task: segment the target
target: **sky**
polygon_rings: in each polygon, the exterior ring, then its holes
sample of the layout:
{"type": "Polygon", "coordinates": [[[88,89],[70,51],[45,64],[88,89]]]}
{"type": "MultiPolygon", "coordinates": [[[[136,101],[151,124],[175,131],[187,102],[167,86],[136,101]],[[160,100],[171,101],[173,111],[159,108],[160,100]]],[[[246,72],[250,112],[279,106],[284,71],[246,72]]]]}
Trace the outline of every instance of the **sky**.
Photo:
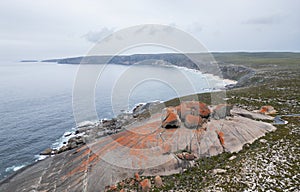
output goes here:
{"type": "Polygon", "coordinates": [[[0,57],[2,61],[10,60],[59,58],[85,55],[97,41],[114,32],[127,27],[144,24],[160,24],[173,26],[188,33],[196,38],[210,51],[289,51],[300,52],[300,0],[194,0],[131,0],[121,1],[111,0],[107,1],[99,0],[0,0],[0,57]]]}

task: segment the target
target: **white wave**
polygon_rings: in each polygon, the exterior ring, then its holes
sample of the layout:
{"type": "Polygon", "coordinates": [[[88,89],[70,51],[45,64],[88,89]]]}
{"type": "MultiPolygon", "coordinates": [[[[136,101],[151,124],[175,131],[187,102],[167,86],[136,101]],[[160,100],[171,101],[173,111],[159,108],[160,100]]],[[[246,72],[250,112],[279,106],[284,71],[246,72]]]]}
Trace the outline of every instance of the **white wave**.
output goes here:
{"type": "Polygon", "coordinates": [[[94,126],[97,124],[97,121],[92,122],[94,121],[84,121],[82,122],[81,122],[77,124],[77,128],[85,127],[94,126]]]}
{"type": "Polygon", "coordinates": [[[28,164],[24,164],[20,165],[16,165],[9,167],[5,169],[5,172],[12,172],[13,171],[14,172],[26,166],[28,164]]]}
{"type": "Polygon", "coordinates": [[[211,78],[216,80],[220,80],[223,81],[224,85],[223,86],[235,84],[237,83],[237,81],[229,79],[224,79],[216,75],[207,73],[203,73],[200,71],[195,69],[191,69],[186,67],[181,66],[177,66],[169,64],[164,64],[161,66],[171,67],[186,71],[194,73],[203,75],[203,76],[211,78]]]}

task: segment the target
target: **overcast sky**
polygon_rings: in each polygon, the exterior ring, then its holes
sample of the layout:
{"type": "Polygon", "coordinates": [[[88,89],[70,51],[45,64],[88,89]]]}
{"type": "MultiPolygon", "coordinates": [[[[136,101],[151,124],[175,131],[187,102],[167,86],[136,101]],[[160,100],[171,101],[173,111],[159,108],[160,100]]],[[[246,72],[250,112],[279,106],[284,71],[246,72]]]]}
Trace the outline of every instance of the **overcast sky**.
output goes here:
{"type": "Polygon", "coordinates": [[[109,0],[105,1],[97,0],[0,0],[0,60],[36,59],[59,58],[86,54],[96,41],[117,30],[135,25],[146,24],[162,24],[174,26],[191,34],[204,44],[209,51],[300,51],[300,0],[294,0],[189,0],[147,0],[131,0],[121,1],[109,0]]]}

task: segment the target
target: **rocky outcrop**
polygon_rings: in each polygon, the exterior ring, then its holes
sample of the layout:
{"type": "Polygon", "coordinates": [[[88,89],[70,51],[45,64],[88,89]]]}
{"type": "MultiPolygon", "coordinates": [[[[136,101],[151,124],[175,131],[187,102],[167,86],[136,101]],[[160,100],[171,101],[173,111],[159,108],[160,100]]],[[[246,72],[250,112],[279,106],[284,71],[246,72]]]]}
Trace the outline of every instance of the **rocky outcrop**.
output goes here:
{"type": "MultiPolygon", "coordinates": [[[[166,123],[166,117],[170,117],[169,121],[174,119],[174,122],[179,122],[184,122],[184,126],[187,128],[197,128],[201,127],[204,122],[206,122],[206,119],[210,116],[211,112],[207,105],[205,103],[193,101],[187,101],[183,102],[179,105],[175,107],[168,107],[164,109],[163,108],[162,116],[162,120],[163,128],[166,123]]],[[[177,123],[177,129],[180,125],[177,123]]]]}
{"type": "Polygon", "coordinates": [[[52,153],[52,149],[50,148],[45,149],[42,153],[41,151],[40,155],[51,155],[52,153]]]}
{"type": "Polygon", "coordinates": [[[268,105],[266,106],[262,106],[260,110],[259,109],[259,113],[266,114],[267,115],[272,114],[276,114],[277,112],[274,108],[273,106],[268,105]]]}
{"type": "Polygon", "coordinates": [[[163,186],[163,182],[161,177],[158,175],[154,178],[154,183],[155,187],[159,188],[163,186]]]}
{"type": "Polygon", "coordinates": [[[233,107],[233,105],[227,104],[221,104],[216,106],[211,110],[213,111],[211,116],[212,118],[217,120],[220,119],[225,119],[227,116],[231,116],[231,113],[230,112],[233,107]]]}
{"type": "Polygon", "coordinates": [[[176,128],[180,127],[181,123],[181,121],[177,113],[176,108],[170,107],[169,108],[165,108],[162,113],[162,127],[165,128],[176,128]]]}
{"type": "Polygon", "coordinates": [[[190,128],[194,128],[201,127],[202,123],[203,123],[203,119],[199,116],[189,114],[187,115],[186,115],[184,119],[184,123],[185,127],[190,128]]]}
{"type": "MultiPolygon", "coordinates": [[[[112,186],[117,182],[131,177],[137,172],[143,175],[162,175],[178,173],[193,165],[194,160],[198,158],[217,155],[225,151],[232,152],[237,152],[242,149],[245,144],[250,143],[269,132],[277,129],[270,124],[248,118],[241,114],[245,114],[244,110],[236,109],[231,110],[233,116],[225,119],[211,119],[204,124],[200,129],[188,129],[183,123],[177,124],[184,111],[181,107],[179,116],[175,106],[170,110],[166,109],[163,114],[161,112],[153,114],[148,119],[138,120],[126,120],[124,124],[121,124],[119,119],[107,122],[102,122],[98,126],[86,131],[91,135],[82,135],[86,144],[51,157],[20,170],[13,175],[0,182],[0,191],[63,191],[67,190],[72,191],[103,191],[106,186],[112,186]],[[179,127],[175,129],[167,129],[162,126],[162,115],[166,121],[172,113],[173,118],[170,117],[172,124],[179,127]],[[98,135],[107,129],[108,124],[113,126],[117,129],[121,126],[120,131],[110,135],[98,135]],[[188,149],[188,152],[182,152],[182,158],[177,157],[178,151],[188,149]]],[[[204,111],[191,110],[187,108],[193,108],[185,104],[186,108],[203,119],[209,114],[205,107],[201,106],[204,111]]],[[[132,179],[133,183],[140,183],[147,192],[149,185],[149,181],[132,179]]],[[[264,117],[265,115],[257,113],[264,117]]]]}
{"type": "Polygon", "coordinates": [[[145,192],[149,192],[151,188],[151,183],[149,179],[145,179],[141,181],[140,184],[142,190],[140,191],[145,192]]]}
{"type": "Polygon", "coordinates": [[[247,111],[247,110],[235,107],[231,110],[231,114],[236,115],[242,116],[248,118],[255,120],[273,120],[274,118],[274,117],[267,115],[254,111],[255,112],[247,111]]]}

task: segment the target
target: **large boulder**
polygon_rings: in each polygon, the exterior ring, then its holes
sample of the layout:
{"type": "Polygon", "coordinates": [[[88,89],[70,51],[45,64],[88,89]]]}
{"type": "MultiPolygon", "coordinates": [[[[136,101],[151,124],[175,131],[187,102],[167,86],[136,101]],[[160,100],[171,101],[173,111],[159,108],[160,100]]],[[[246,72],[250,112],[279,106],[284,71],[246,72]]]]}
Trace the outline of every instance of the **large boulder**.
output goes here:
{"type": "Polygon", "coordinates": [[[233,107],[233,105],[227,104],[220,104],[214,107],[212,112],[211,117],[217,120],[220,119],[225,119],[227,116],[231,116],[231,113],[230,112],[233,107]]]}
{"type": "Polygon", "coordinates": [[[277,112],[274,108],[274,107],[269,105],[267,106],[262,106],[259,111],[259,113],[266,114],[266,115],[271,114],[276,114],[277,112]]]}
{"type": "Polygon", "coordinates": [[[179,128],[181,124],[181,121],[177,113],[176,108],[172,107],[168,107],[168,108],[163,109],[162,114],[162,127],[165,128],[179,128]]]}
{"type": "Polygon", "coordinates": [[[154,183],[157,188],[159,188],[163,186],[162,178],[158,175],[154,178],[154,183]]]}
{"type": "Polygon", "coordinates": [[[52,149],[50,148],[45,149],[42,153],[41,151],[40,155],[51,155],[52,153],[52,149]]]}
{"type": "Polygon", "coordinates": [[[189,114],[202,117],[203,118],[207,118],[209,117],[211,112],[207,105],[205,103],[193,101],[185,101],[187,102],[183,102],[178,106],[176,108],[181,119],[185,119],[185,116],[189,114]]]}
{"type": "Polygon", "coordinates": [[[184,125],[188,128],[197,128],[202,126],[203,120],[200,116],[198,116],[189,114],[185,116],[185,118],[184,125]]]}
{"type": "Polygon", "coordinates": [[[149,192],[151,188],[151,183],[149,179],[145,179],[141,181],[140,184],[142,191],[143,192],[149,192]]]}

